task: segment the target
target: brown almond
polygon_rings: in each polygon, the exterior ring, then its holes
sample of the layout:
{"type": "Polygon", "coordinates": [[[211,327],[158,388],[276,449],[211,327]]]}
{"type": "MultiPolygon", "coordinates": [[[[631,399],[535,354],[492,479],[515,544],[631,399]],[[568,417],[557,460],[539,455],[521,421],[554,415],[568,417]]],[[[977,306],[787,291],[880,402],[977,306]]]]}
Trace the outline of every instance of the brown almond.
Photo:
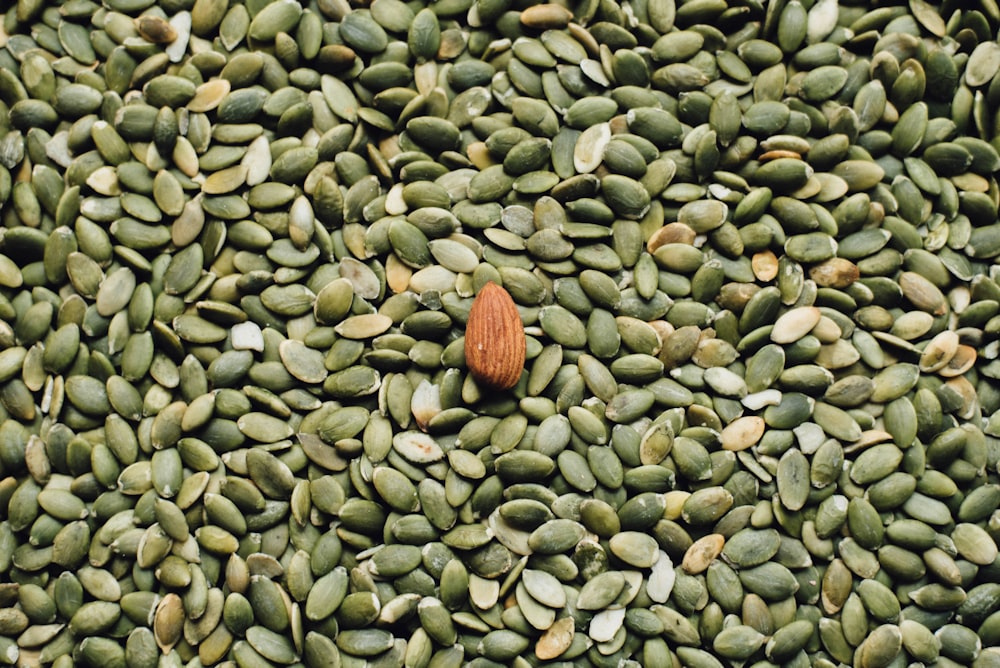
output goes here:
{"type": "Polygon", "coordinates": [[[472,304],[466,327],[464,352],[468,369],[479,383],[495,389],[509,389],[518,382],[525,363],[526,343],[524,330],[519,313],[508,291],[490,281],[482,288],[472,304]]]}

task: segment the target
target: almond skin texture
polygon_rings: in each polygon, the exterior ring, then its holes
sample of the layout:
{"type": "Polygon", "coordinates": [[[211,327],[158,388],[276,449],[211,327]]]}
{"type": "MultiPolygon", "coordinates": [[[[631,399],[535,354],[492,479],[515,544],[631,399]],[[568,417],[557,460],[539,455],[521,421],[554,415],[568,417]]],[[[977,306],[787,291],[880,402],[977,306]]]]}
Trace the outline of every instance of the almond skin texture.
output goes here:
{"type": "Polygon", "coordinates": [[[526,349],[526,339],[520,316],[512,299],[507,290],[490,281],[482,288],[472,304],[466,327],[464,352],[467,366],[477,382],[490,388],[504,390],[512,387],[518,382],[525,363],[526,349]]]}

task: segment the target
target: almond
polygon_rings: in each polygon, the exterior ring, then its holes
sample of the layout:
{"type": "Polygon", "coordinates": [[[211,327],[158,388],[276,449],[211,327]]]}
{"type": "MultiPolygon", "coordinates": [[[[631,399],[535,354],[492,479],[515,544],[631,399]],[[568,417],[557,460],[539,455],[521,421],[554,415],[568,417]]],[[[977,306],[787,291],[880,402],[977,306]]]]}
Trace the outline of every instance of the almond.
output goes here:
{"type": "Polygon", "coordinates": [[[464,348],[467,367],[477,382],[495,389],[509,389],[518,382],[525,363],[526,343],[524,330],[519,313],[507,290],[490,281],[480,290],[471,307],[466,327],[464,348]]]}

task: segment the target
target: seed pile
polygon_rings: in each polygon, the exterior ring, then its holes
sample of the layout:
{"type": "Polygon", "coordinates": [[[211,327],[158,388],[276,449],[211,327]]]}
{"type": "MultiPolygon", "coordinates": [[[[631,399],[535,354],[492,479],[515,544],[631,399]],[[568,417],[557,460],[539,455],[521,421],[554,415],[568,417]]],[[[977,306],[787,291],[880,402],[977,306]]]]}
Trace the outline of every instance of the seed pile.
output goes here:
{"type": "MultiPolygon", "coordinates": [[[[1000,666],[1000,417],[999,153],[1000,10],[994,0],[862,4],[835,0],[582,0],[572,5],[490,0],[102,0],[18,0],[2,14],[0,73],[0,664],[71,666],[773,666],[1000,666]],[[492,281],[511,297],[527,334],[524,371],[509,391],[483,386],[467,371],[463,336],[474,296],[492,281]]],[[[476,368],[507,388],[510,359],[490,360],[488,345],[476,368]]]]}

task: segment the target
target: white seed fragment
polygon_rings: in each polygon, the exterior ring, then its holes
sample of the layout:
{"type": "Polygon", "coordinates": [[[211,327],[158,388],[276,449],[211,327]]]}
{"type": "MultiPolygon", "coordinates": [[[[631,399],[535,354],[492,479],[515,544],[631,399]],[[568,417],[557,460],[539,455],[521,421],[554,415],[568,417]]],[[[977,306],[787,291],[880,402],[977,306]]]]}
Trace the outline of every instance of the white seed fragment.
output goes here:
{"type": "Polygon", "coordinates": [[[230,338],[233,349],[238,350],[252,350],[258,352],[263,352],[264,348],[264,341],[262,332],[259,325],[251,321],[247,321],[233,326],[230,331],[230,338]]]}

